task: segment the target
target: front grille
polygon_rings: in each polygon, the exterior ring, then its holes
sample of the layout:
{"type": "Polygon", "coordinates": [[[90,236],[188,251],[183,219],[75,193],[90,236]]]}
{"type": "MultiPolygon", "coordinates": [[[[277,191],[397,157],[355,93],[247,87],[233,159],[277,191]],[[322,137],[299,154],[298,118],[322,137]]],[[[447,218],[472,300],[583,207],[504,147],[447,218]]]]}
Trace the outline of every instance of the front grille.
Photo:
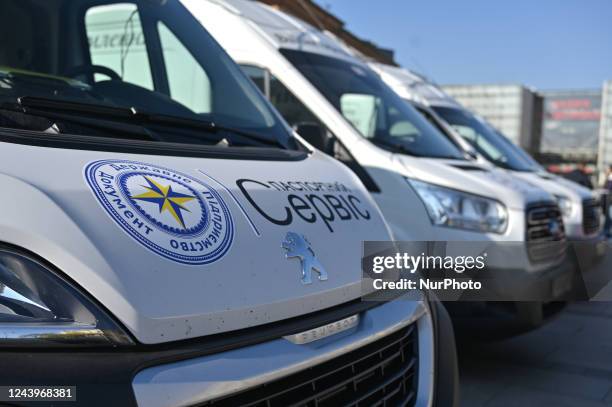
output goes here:
{"type": "Polygon", "coordinates": [[[264,406],[268,407],[283,406],[410,406],[415,404],[418,371],[417,332],[415,323],[372,343],[313,367],[274,381],[222,398],[206,402],[201,406],[264,406]]]}
{"type": "Polygon", "coordinates": [[[546,262],[555,260],[563,257],[566,250],[566,236],[561,212],[557,204],[551,203],[534,205],[527,209],[527,219],[526,236],[528,252],[530,260],[534,262],[546,262]]]}
{"type": "Polygon", "coordinates": [[[590,235],[598,231],[600,227],[601,217],[601,205],[599,201],[595,199],[588,199],[583,201],[583,215],[582,220],[583,230],[584,234],[590,235]]]}

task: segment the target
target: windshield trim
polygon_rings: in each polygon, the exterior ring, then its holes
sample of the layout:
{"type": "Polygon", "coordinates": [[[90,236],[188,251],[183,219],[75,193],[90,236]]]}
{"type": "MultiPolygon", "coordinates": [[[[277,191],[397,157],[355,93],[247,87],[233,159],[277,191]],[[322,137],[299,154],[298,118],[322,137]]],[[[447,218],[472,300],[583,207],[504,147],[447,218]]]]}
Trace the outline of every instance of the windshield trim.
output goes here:
{"type": "Polygon", "coordinates": [[[152,142],[147,140],[125,139],[110,137],[105,137],[69,134],[54,134],[37,131],[0,127],[0,143],[7,143],[39,147],[86,151],[91,151],[181,157],[227,159],[265,161],[303,161],[311,154],[307,151],[262,147],[234,147],[170,142],[162,141],[152,142]]]}
{"type": "MultiPolygon", "coordinates": [[[[110,121],[144,129],[145,136],[155,140],[159,139],[149,134],[152,127],[159,126],[178,129],[199,130],[205,132],[215,134],[221,131],[231,133],[248,140],[283,149],[290,149],[288,145],[283,144],[277,138],[268,138],[256,132],[249,132],[241,128],[233,128],[210,121],[200,119],[146,112],[133,107],[120,107],[104,104],[96,104],[69,100],[27,96],[17,98],[18,109],[26,114],[31,114],[43,117],[56,118],[77,122],[86,120],[78,114],[86,115],[97,121],[110,121]]],[[[200,136],[196,138],[202,140],[206,137],[200,136]]],[[[4,108],[0,104],[0,111],[4,108]]],[[[207,141],[214,143],[212,139],[207,141]]],[[[217,142],[221,141],[220,137],[217,142]]]]}

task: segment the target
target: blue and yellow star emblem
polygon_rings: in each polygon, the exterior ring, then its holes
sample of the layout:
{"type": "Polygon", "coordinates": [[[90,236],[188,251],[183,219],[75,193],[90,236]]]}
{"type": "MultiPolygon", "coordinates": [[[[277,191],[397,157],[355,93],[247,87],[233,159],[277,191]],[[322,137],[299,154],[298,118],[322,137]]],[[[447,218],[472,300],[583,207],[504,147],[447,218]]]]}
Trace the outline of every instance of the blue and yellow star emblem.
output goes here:
{"type": "Polygon", "coordinates": [[[146,176],[144,176],[149,186],[141,185],[148,191],[141,194],[130,197],[134,199],[158,204],[160,214],[167,210],[181,227],[186,230],[186,228],[182,214],[182,210],[190,212],[184,205],[186,203],[195,199],[195,196],[184,194],[173,191],[171,185],[167,185],[165,186],[146,176]]]}

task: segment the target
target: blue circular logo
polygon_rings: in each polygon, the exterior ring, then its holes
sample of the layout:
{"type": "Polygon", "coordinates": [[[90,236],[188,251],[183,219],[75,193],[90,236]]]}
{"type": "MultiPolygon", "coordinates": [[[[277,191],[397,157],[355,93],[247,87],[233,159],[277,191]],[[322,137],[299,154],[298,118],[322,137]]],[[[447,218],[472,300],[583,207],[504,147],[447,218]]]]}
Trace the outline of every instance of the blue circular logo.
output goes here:
{"type": "Polygon", "coordinates": [[[140,243],[152,251],[166,258],[183,264],[200,265],[212,263],[225,255],[232,244],[234,232],[233,220],[229,209],[218,192],[209,185],[188,175],[162,167],[140,162],[121,160],[102,160],[88,164],[85,169],[85,178],[92,191],[104,209],[123,230],[140,243]]]}
{"type": "Polygon", "coordinates": [[[549,228],[550,232],[554,237],[558,237],[562,232],[561,226],[557,220],[551,220],[549,224],[549,228]]]}

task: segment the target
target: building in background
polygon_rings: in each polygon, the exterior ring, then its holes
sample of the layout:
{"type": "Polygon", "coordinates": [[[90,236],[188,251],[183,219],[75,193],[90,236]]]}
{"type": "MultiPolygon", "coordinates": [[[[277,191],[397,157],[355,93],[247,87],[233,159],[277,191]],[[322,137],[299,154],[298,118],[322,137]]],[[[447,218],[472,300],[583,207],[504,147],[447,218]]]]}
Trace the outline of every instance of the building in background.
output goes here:
{"type": "MultiPolygon", "coordinates": [[[[598,154],[597,166],[601,177],[603,177],[607,170],[612,164],[612,81],[609,80],[604,83],[601,104],[601,114],[599,131],[598,154]]],[[[603,183],[603,178],[599,180],[603,183]]]]}
{"type": "MultiPolygon", "coordinates": [[[[542,163],[559,172],[566,172],[575,168],[575,163],[588,164],[587,169],[593,171],[596,162],[600,176],[612,163],[612,80],[604,86],[603,99],[599,90],[561,91],[540,93],[533,89],[520,84],[496,85],[450,85],[441,87],[464,106],[481,116],[512,141],[526,150],[542,163]]],[[[345,22],[310,0],[258,0],[307,22],[313,26],[331,33],[365,56],[381,63],[396,66],[393,50],[382,48],[368,40],[360,38],[345,28],[345,22]]]]}
{"type": "Polygon", "coordinates": [[[539,150],[541,136],[543,109],[543,99],[536,92],[522,85],[448,85],[441,88],[468,109],[478,114],[513,142],[522,147],[530,153],[537,154],[539,150]]]}
{"type": "Polygon", "coordinates": [[[550,161],[554,156],[558,162],[570,162],[595,163],[597,159],[601,109],[601,89],[593,90],[569,90],[540,92],[544,97],[544,117],[541,147],[541,155],[550,157],[550,161]]]}
{"type": "Polygon", "coordinates": [[[382,48],[367,40],[361,39],[345,28],[345,22],[327,11],[315,3],[311,0],[258,0],[264,3],[270,5],[284,12],[294,16],[304,21],[321,30],[330,32],[342,40],[351,47],[357,50],[364,55],[382,63],[390,65],[398,66],[394,59],[394,51],[390,49],[382,48]]]}

